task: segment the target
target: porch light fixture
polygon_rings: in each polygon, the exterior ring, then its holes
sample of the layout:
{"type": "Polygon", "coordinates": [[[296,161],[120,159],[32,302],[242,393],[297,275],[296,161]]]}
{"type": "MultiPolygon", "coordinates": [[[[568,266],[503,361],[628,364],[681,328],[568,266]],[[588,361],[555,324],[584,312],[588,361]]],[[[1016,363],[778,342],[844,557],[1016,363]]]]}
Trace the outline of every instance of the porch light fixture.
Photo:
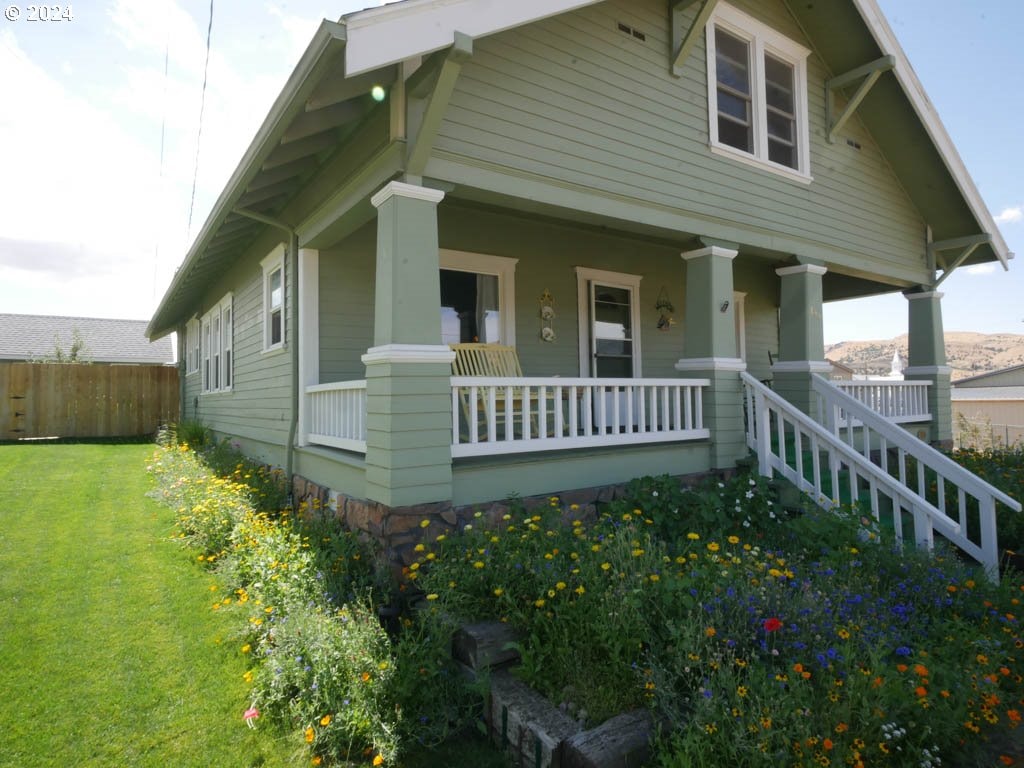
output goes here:
{"type": "Polygon", "coordinates": [[[721,304],[720,308],[720,312],[725,313],[728,309],[731,303],[727,300],[721,304]]]}
{"type": "Polygon", "coordinates": [[[386,92],[383,86],[377,84],[372,87],[370,94],[372,98],[377,102],[382,102],[385,98],[386,92]]]}

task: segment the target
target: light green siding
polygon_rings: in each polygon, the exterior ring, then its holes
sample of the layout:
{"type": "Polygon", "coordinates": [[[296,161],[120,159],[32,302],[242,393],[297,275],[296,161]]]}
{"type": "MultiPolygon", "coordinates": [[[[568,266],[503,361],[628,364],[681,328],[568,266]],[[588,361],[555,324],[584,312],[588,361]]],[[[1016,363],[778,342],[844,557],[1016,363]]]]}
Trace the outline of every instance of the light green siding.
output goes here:
{"type": "Polygon", "coordinates": [[[376,222],[371,222],[336,247],[320,251],[319,271],[320,382],[327,382],[357,380],[365,378],[365,368],[360,358],[373,344],[373,319],[374,315],[376,222]]]}
{"type": "MultiPolygon", "coordinates": [[[[196,417],[220,435],[261,441],[267,444],[285,446],[291,420],[290,347],[264,354],[263,348],[263,274],[260,262],[281,242],[276,232],[271,231],[259,239],[224,277],[208,290],[197,313],[200,317],[230,291],[233,295],[233,386],[230,392],[203,394],[201,390],[201,375],[197,373],[186,376],[185,408],[183,412],[187,417],[196,417]],[[198,410],[193,406],[198,397],[198,410]]],[[[290,312],[294,284],[289,262],[286,258],[287,303],[286,338],[288,346],[293,342],[290,312]]]]}
{"type": "MultiPolygon", "coordinates": [[[[476,41],[473,58],[465,64],[436,144],[435,157],[487,170],[512,172],[516,178],[569,190],[588,190],[616,201],[682,212],[695,221],[732,228],[753,243],[774,232],[810,255],[828,253],[831,262],[853,272],[916,280],[924,275],[924,225],[871,137],[854,116],[835,145],[826,143],[824,120],[824,81],[830,74],[815,53],[807,61],[812,183],[802,184],[710,152],[708,142],[707,85],[703,35],[686,64],[683,78],[669,74],[669,17],[663,0],[609,1],[476,41]],[[646,34],[642,42],[617,30],[620,21],[646,34]]],[[[737,1],[737,7],[811,48],[780,0],[737,1]]]]}

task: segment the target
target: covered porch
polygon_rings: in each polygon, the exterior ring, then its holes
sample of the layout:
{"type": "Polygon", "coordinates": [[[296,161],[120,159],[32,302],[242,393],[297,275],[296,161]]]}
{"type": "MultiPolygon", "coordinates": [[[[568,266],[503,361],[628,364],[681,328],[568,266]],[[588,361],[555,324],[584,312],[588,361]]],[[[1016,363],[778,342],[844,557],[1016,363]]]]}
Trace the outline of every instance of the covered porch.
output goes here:
{"type": "MultiPolygon", "coordinates": [[[[740,372],[748,371],[808,412],[813,407],[811,378],[826,370],[821,322],[825,265],[696,235],[680,235],[678,241],[526,216],[523,212],[442,203],[442,191],[393,181],[372,198],[377,219],[334,245],[300,249],[298,326],[300,386],[299,455],[333,456],[363,478],[354,493],[393,506],[482,498],[486,493],[543,492],[625,481],[638,474],[684,474],[730,468],[747,452],[740,372]],[[510,347],[523,367],[517,375],[459,375],[452,346],[466,343],[510,347]],[[520,491],[512,468],[528,465],[551,478],[520,491]],[[479,479],[502,476],[509,487],[469,492],[459,477],[479,479]],[[630,451],[638,461],[622,460],[630,451]]],[[[889,416],[927,428],[927,436],[941,435],[931,375],[899,386],[859,384],[854,396],[889,416]]]]}

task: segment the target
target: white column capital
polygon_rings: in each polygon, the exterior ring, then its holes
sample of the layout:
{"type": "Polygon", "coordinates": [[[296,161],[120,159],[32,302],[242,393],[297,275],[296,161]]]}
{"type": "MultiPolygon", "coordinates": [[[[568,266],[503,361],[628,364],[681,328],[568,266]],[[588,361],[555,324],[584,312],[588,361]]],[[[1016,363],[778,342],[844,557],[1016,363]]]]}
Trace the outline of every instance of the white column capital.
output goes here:
{"type": "Polygon", "coordinates": [[[830,374],[832,370],[832,365],[827,361],[818,361],[803,360],[799,361],[780,361],[776,362],[771,365],[771,371],[779,373],[807,373],[830,374]]]}
{"type": "Polygon", "coordinates": [[[827,268],[823,266],[806,264],[792,266],[779,268],[774,271],[780,277],[791,275],[807,273],[820,276],[826,274],[827,268]]]}
{"type": "Polygon", "coordinates": [[[361,361],[366,365],[393,363],[441,363],[450,364],[455,358],[455,353],[448,345],[396,344],[389,344],[369,348],[366,353],[361,357],[361,361]]]}
{"type": "Polygon", "coordinates": [[[925,291],[927,292],[909,293],[905,293],[903,294],[907,300],[928,299],[935,299],[940,300],[944,297],[944,292],[934,291],[925,291]]]}
{"type": "Polygon", "coordinates": [[[719,246],[710,246],[680,253],[681,258],[685,261],[710,255],[731,260],[735,258],[738,254],[737,250],[726,248],[719,246]]]}
{"type": "Polygon", "coordinates": [[[745,371],[747,367],[745,361],[739,358],[725,358],[708,357],[704,358],[684,358],[677,361],[674,365],[675,370],[682,372],[693,371],[711,371],[738,372],[745,371]]]}
{"type": "Polygon", "coordinates": [[[443,191],[396,181],[391,181],[371,197],[371,202],[376,209],[395,196],[421,200],[437,204],[446,196],[443,191]]]}

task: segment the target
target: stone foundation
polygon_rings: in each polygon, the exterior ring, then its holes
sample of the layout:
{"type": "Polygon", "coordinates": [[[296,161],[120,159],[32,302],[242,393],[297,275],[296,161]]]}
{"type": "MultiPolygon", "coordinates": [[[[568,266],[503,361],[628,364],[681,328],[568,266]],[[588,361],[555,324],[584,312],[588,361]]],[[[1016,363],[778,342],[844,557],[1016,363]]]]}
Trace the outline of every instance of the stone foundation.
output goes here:
{"type": "MultiPolygon", "coordinates": [[[[298,475],[293,475],[293,498],[297,506],[304,505],[308,515],[317,510],[328,510],[352,532],[364,534],[382,545],[386,557],[396,575],[418,558],[413,548],[420,542],[434,540],[439,534],[448,534],[476,521],[489,527],[499,527],[503,517],[514,509],[530,511],[551,506],[551,498],[557,498],[564,522],[594,519],[603,505],[624,496],[626,484],[617,484],[564,491],[556,493],[459,506],[455,506],[450,502],[437,502],[399,507],[392,507],[375,501],[350,497],[330,490],[298,475]]],[[[706,474],[676,478],[683,484],[694,483],[706,474]]]]}
{"type": "Polygon", "coordinates": [[[504,516],[514,509],[529,511],[550,507],[552,497],[557,497],[566,523],[576,519],[594,519],[600,506],[623,496],[625,484],[579,489],[553,494],[454,507],[450,502],[438,502],[400,507],[391,507],[376,501],[354,498],[339,494],[296,474],[293,478],[293,498],[297,506],[305,505],[306,514],[311,514],[316,510],[328,510],[351,531],[365,534],[381,544],[392,567],[397,572],[418,558],[413,548],[422,541],[433,540],[442,533],[447,534],[475,521],[488,526],[499,526],[504,516]],[[475,517],[481,512],[482,520],[475,517]]]}

